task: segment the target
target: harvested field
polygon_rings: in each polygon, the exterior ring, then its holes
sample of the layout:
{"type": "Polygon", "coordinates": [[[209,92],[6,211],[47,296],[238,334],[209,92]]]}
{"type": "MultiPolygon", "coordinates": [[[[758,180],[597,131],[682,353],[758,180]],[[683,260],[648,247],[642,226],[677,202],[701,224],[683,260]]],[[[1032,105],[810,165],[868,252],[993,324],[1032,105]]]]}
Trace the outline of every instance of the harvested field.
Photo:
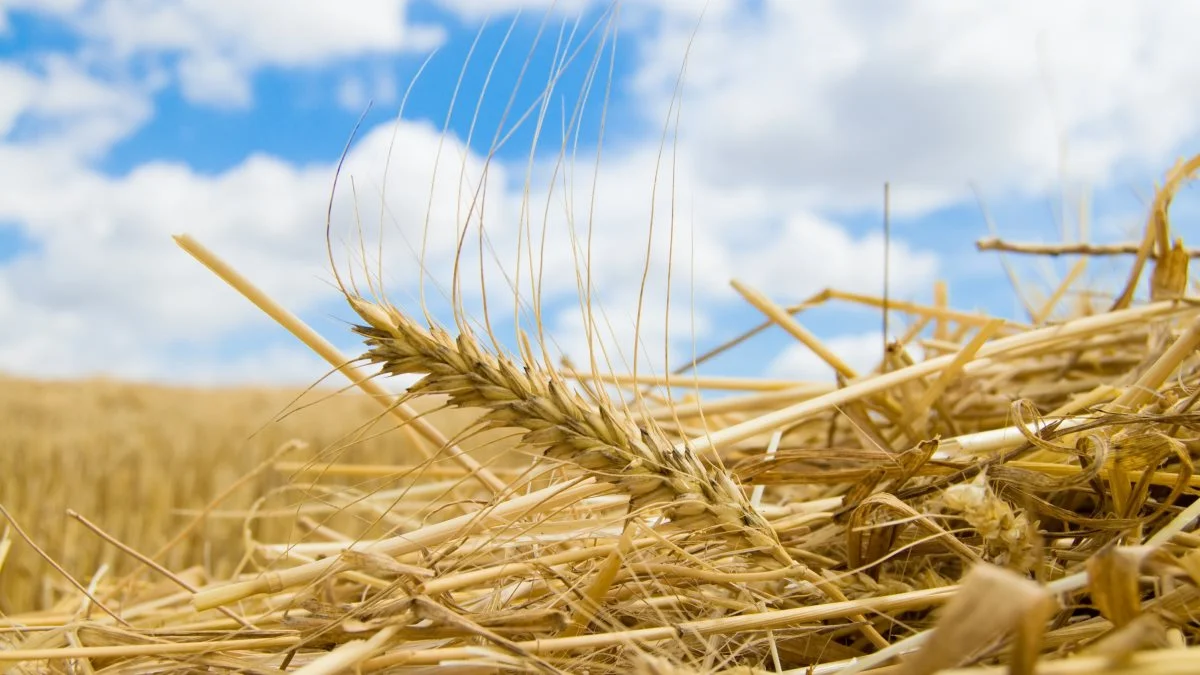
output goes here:
{"type": "MultiPolygon", "coordinates": [[[[3,412],[0,463],[4,507],[72,574],[87,579],[103,566],[111,576],[136,570],[137,562],[95,536],[67,514],[68,508],[92,519],[116,539],[147,554],[171,540],[219,494],[234,489],[201,524],[164,554],[160,561],[171,569],[198,564],[217,579],[232,572],[243,556],[242,527],[248,507],[260,497],[291,483],[303,489],[303,474],[294,473],[322,457],[365,464],[394,461],[405,458],[404,435],[384,433],[395,425],[363,426],[378,415],[379,406],[361,394],[262,388],[198,389],[106,380],[44,381],[0,378],[0,408],[3,412]]],[[[8,552],[0,579],[0,612],[15,614],[50,608],[77,591],[30,549],[19,544],[8,552]]],[[[371,479],[344,476],[325,480],[350,489],[370,489],[371,479]]],[[[292,524],[276,517],[263,523],[276,536],[286,536],[292,524]]],[[[455,428],[461,415],[441,413],[434,418],[447,428],[455,428]]]]}
{"type": "MultiPolygon", "coordinates": [[[[310,391],[184,389],[116,382],[0,381],[0,517],[0,666],[18,673],[477,673],[698,674],[1167,673],[1200,671],[1200,477],[1194,467],[1200,448],[1200,301],[1181,227],[1170,222],[1171,199],[1200,169],[1200,155],[1171,168],[1149,204],[1140,240],[1102,244],[981,240],[977,256],[1069,256],[1074,265],[1039,299],[1023,294],[1013,273],[1014,317],[952,304],[946,282],[937,282],[929,305],[889,296],[886,272],[880,297],[832,287],[788,308],[744,278],[728,280],[751,320],[744,334],[659,374],[642,356],[643,318],[669,324],[670,306],[643,314],[656,234],[647,233],[630,368],[621,373],[597,336],[616,332],[593,293],[592,251],[568,214],[570,251],[539,250],[533,213],[558,202],[552,189],[538,205],[527,183],[514,224],[512,278],[483,230],[489,160],[472,164],[464,151],[455,200],[442,205],[462,222],[424,226],[419,243],[408,242],[418,286],[390,295],[382,216],[377,249],[360,223],[335,223],[332,195],[325,230],[330,275],[361,345],[344,355],[254,284],[254,269],[235,269],[189,234],[176,235],[181,263],[202,265],[329,363],[339,381],[310,391]],[[791,336],[835,375],[826,382],[715,373],[710,361],[764,330],[791,336]],[[542,263],[572,261],[589,362],[573,364],[552,347],[542,307],[542,263]],[[867,307],[881,318],[879,363],[857,368],[805,326],[806,312],[830,305],[867,307]],[[1097,288],[1084,274],[1098,257],[1123,263],[1124,275],[1112,288],[1097,288]],[[359,227],[346,264],[335,244],[341,227],[359,227]],[[430,268],[433,248],[453,271],[449,284],[430,268]],[[512,314],[509,334],[496,336],[492,318],[512,314]],[[392,376],[410,385],[398,395],[380,384],[392,376]],[[448,303],[443,325],[426,300],[448,303]],[[464,279],[482,288],[464,301],[464,279]]],[[[563,145],[550,182],[575,180],[566,140],[579,134],[575,117],[563,120],[563,145]]],[[[542,123],[559,70],[518,119],[542,123]]],[[[670,305],[676,222],[668,226],[664,297],[670,305]]],[[[585,74],[581,100],[602,77],[602,44],[585,74]]],[[[530,153],[529,173],[550,163],[530,153]]],[[[509,139],[500,124],[491,151],[509,139]]],[[[667,125],[658,160],[669,156],[667,125]]],[[[607,12],[591,29],[610,30],[607,12]]]]}

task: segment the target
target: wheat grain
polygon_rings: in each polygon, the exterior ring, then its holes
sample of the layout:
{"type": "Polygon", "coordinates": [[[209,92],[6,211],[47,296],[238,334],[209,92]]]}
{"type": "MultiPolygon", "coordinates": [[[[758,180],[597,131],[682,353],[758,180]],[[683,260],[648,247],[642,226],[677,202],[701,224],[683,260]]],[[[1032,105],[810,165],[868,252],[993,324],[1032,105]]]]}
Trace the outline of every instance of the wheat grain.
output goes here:
{"type": "Polygon", "coordinates": [[[449,396],[451,406],[487,409],[480,423],[492,428],[519,428],[527,430],[522,442],[545,451],[546,456],[572,463],[629,494],[634,512],[648,506],[661,506],[670,522],[682,531],[698,534],[717,530],[735,551],[748,546],[768,553],[785,566],[792,562],[770,525],[751,505],[744,493],[723,468],[702,463],[688,447],[676,447],[649,421],[639,425],[603,406],[590,407],[557,376],[528,362],[520,367],[509,358],[485,351],[469,332],[454,338],[440,327],[423,328],[394,307],[350,297],[351,305],[368,325],[353,329],[367,340],[368,350],[364,358],[380,366],[385,375],[424,374],[409,390],[412,394],[439,394],[449,396]]]}

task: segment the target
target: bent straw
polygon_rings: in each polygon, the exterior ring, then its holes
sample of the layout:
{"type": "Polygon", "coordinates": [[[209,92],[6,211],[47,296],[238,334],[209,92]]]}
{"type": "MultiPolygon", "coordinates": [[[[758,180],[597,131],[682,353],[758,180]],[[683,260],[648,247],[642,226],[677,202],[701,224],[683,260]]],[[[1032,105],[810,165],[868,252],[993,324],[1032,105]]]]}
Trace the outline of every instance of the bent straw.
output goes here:
{"type": "Polygon", "coordinates": [[[806,346],[844,378],[848,380],[857,378],[857,373],[839,357],[825,346],[820,340],[797,321],[788,312],[759,291],[737,280],[731,280],[730,285],[749,303],[800,342],[806,346]]]}
{"type": "MultiPolygon", "coordinates": [[[[1142,242],[1130,242],[1111,244],[1099,244],[1082,242],[1050,243],[1011,242],[994,237],[988,237],[976,241],[976,250],[981,251],[1000,251],[1009,253],[1048,256],[1078,255],[1091,257],[1104,256],[1137,255],[1142,242]]],[[[1200,248],[1187,249],[1188,256],[1192,258],[1200,258],[1200,248]]],[[[1159,256],[1152,250],[1147,257],[1155,261],[1159,256]]]]}
{"type": "Polygon", "coordinates": [[[338,349],[291,312],[277,303],[216,255],[188,234],[173,235],[177,244],[202,264],[285,328],[367,394],[384,405],[387,411],[437,447],[445,448],[448,455],[494,494],[502,494],[508,485],[455,444],[451,443],[445,435],[409,405],[401,402],[353,365],[338,349]]]}
{"type": "MultiPolygon", "coordinates": [[[[925,643],[933,631],[929,629],[894,643],[889,647],[852,662],[837,662],[819,665],[808,672],[812,675],[853,675],[874,668],[893,658],[908,653],[925,643]]],[[[1200,500],[1191,504],[1164,527],[1147,540],[1144,545],[1152,549],[1157,549],[1169,541],[1200,517],[1200,500]]],[[[1089,577],[1087,569],[1046,584],[1045,589],[1054,594],[1063,594],[1083,589],[1088,583],[1089,577]]]]}
{"type": "MultiPolygon", "coordinates": [[[[455,537],[473,534],[489,526],[504,525],[522,517],[531,509],[549,510],[609,491],[611,487],[606,484],[596,484],[589,479],[580,483],[555,485],[488,507],[481,511],[466,514],[401,535],[364,545],[350,544],[345,550],[363,551],[396,557],[441,544],[455,537]]],[[[262,593],[272,593],[287,588],[313,582],[340,564],[340,557],[333,556],[277,572],[266,572],[256,579],[229,584],[201,590],[193,596],[193,605],[201,611],[241,600],[262,593]]]]}
{"type": "MultiPolygon", "coordinates": [[[[698,452],[714,449],[754,437],[846,403],[938,372],[954,363],[958,354],[948,354],[863,380],[826,395],[805,401],[690,440],[685,445],[698,452]]],[[[1180,311],[1181,305],[1174,301],[1163,301],[1143,306],[1083,318],[1058,326],[1054,326],[999,339],[978,349],[977,359],[965,365],[961,372],[968,374],[992,364],[992,358],[1014,350],[1048,344],[1180,311]]]]}
{"type": "MultiPolygon", "coordinates": [[[[1157,388],[1183,359],[1200,346],[1200,319],[1196,319],[1189,327],[1138,380],[1137,384],[1127,389],[1126,394],[1117,399],[1123,407],[1134,407],[1148,397],[1142,394],[1149,387],[1157,388]]],[[[909,652],[923,644],[932,632],[927,630],[895,643],[889,647],[866,657],[842,669],[836,668],[820,671],[842,675],[853,675],[881,664],[892,658],[909,652]]],[[[1200,517],[1200,500],[1191,504],[1145,542],[1145,546],[1156,549],[1165,544],[1200,517]]],[[[1082,589],[1087,585],[1089,578],[1087,569],[1054,581],[1046,585],[1047,590],[1056,594],[1062,594],[1082,589]]]]}
{"type": "Polygon", "coordinates": [[[303,643],[301,636],[280,636],[237,640],[182,642],[167,642],[126,645],[42,648],[23,650],[0,650],[0,663],[7,662],[78,659],[90,659],[200,654],[221,651],[263,649],[274,647],[294,647],[303,643]]]}
{"type": "MultiPolygon", "coordinates": [[[[959,323],[980,326],[992,320],[988,315],[973,313],[935,305],[927,305],[889,298],[886,304],[887,309],[922,316],[926,316],[946,321],[954,321],[959,323]]],[[[882,298],[829,288],[824,294],[828,299],[838,300],[880,308],[885,306],[882,298]]],[[[1003,318],[1004,326],[1008,329],[1029,330],[1034,327],[1029,324],[1003,318]]]]}
{"type": "MultiPolygon", "coordinates": [[[[1110,405],[1114,409],[1135,410],[1145,404],[1185,358],[1200,347],[1200,319],[1197,319],[1139,378],[1136,382],[1125,389],[1110,405]]],[[[1027,440],[1018,426],[1010,426],[947,439],[942,444],[941,451],[949,455],[962,454],[980,454],[1014,448],[1027,440]]],[[[1106,398],[1117,390],[1108,385],[1102,385],[1094,390],[1081,396],[1078,405],[1068,409],[1052,411],[1042,420],[1033,422],[1031,426],[1036,431],[1058,417],[1095,404],[1106,398]]],[[[1059,420],[1061,430],[1083,425],[1087,420],[1075,418],[1059,420]]]]}
{"type": "MultiPolygon", "coordinates": [[[[617,645],[633,644],[685,638],[791,628],[835,618],[846,618],[865,612],[909,611],[937,605],[949,600],[959,590],[957,585],[873,597],[719,618],[690,621],[672,625],[568,637],[533,640],[516,643],[519,647],[535,655],[585,650],[596,650],[617,645]]],[[[430,665],[454,659],[470,658],[474,651],[470,646],[396,651],[367,661],[362,665],[367,669],[384,668],[401,664],[416,665],[430,665]]]]}
{"type": "Polygon", "coordinates": [[[1200,347],[1200,319],[1196,319],[1188,328],[1146,371],[1113,402],[1113,407],[1119,409],[1136,410],[1148,402],[1181,362],[1200,347]]]}

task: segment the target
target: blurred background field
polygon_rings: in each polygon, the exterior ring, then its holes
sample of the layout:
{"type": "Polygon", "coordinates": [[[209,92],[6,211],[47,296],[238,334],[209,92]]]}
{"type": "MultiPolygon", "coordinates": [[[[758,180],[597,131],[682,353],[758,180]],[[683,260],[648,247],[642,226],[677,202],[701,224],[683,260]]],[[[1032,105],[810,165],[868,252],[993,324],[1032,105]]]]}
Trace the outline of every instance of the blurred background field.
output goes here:
{"type": "MultiPolygon", "coordinates": [[[[88,580],[105,564],[112,575],[130,571],[136,563],[67,515],[67,508],[76,511],[138,551],[149,555],[175,536],[210,501],[248,475],[203,523],[160,560],[169,570],[201,565],[215,578],[228,577],[243,555],[242,532],[247,508],[258,498],[289,483],[303,490],[306,474],[295,474],[297,464],[351,462],[370,465],[402,463],[412,456],[411,439],[388,421],[369,424],[380,415],[381,406],[356,391],[337,394],[332,385],[311,392],[290,388],[186,388],[101,379],[44,381],[0,376],[0,492],[3,504],[46,552],[79,579],[88,580]],[[281,462],[254,474],[254,470],[279,451],[281,462]],[[304,444],[284,449],[294,439],[304,444]]],[[[0,570],[0,612],[12,614],[51,608],[69,586],[35,551],[15,540],[0,570]]],[[[388,479],[322,475],[321,485],[342,485],[349,489],[383,489],[388,479]]],[[[274,539],[287,539],[290,518],[275,518],[256,525],[274,539]]],[[[443,429],[459,428],[466,418],[462,413],[435,413],[431,418],[443,429]]],[[[275,506],[297,501],[297,495],[282,494],[275,506]]]]}

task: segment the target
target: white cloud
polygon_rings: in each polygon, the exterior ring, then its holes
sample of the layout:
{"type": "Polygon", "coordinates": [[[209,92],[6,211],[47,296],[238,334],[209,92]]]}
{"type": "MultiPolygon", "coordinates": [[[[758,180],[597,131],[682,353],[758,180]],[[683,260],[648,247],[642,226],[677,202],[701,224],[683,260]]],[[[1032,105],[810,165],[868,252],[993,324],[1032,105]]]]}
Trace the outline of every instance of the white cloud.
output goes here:
{"type": "MultiPolygon", "coordinates": [[[[300,167],[259,154],[218,175],[200,175],[183,164],[146,163],[123,177],[108,177],[69,160],[50,162],[31,149],[8,148],[0,165],[23,168],[4,178],[13,189],[0,195],[0,218],[20,222],[38,246],[0,268],[1,310],[6,326],[38,326],[39,330],[0,333],[0,368],[61,374],[102,370],[129,375],[208,380],[270,372],[293,379],[297,371],[276,358],[226,360],[205,354],[206,346],[266,328],[270,323],[172,244],[170,232],[191,232],[287,306],[300,313],[322,310],[339,299],[329,283],[323,236],[325,203],[333,173],[333,162],[300,167]],[[197,353],[194,362],[171,368],[171,356],[189,344],[197,353]]],[[[693,328],[703,337],[722,306],[733,300],[727,278],[748,270],[747,280],[782,299],[833,280],[855,289],[875,278],[847,264],[875,254],[878,241],[849,237],[830,222],[784,211],[715,185],[698,184],[680,167],[674,241],[670,240],[669,188],[660,186],[642,330],[645,365],[662,368],[667,258],[673,244],[672,349],[687,349],[693,328]],[[689,295],[694,280],[697,308],[693,318],[689,295]],[[780,228],[785,246],[767,230],[780,228]]],[[[358,235],[354,219],[362,218],[367,265],[374,266],[381,214],[379,196],[386,186],[383,266],[392,299],[413,312],[419,267],[415,264],[428,220],[426,264],[442,289],[449,289],[460,225],[468,219],[483,161],[450,137],[443,142],[432,125],[405,122],[396,130],[389,122],[366,132],[348,159],[335,212],[335,245],[342,271],[354,270],[361,285],[363,259],[347,263],[358,235]],[[354,178],[359,209],[353,209],[350,177],[354,178]],[[394,140],[387,183],[382,171],[394,140]]],[[[601,338],[620,346],[629,360],[650,218],[654,153],[613,154],[598,176],[593,245],[594,284],[617,338],[601,338]]],[[[550,328],[566,352],[581,361],[586,355],[562,194],[531,193],[532,236],[536,252],[547,198],[551,203],[546,260],[540,265],[550,328]]],[[[517,228],[521,187],[508,177],[524,175],[520,168],[493,164],[484,210],[489,249],[484,258],[493,315],[503,323],[511,313],[512,297],[500,268],[514,274],[518,246],[529,246],[517,228]]],[[[461,262],[463,295],[474,316],[480,317],[478,231],[468,233],[461,262]]],[[[570,181],[578,234],[584,236],[592,180],[582,169],[570,181]]],[[[935,264],[932,256],[913,253],[915,276],[925,283],[935,264]]],[[[432,283],[426,291],[435,308],[445,303],[432,283]]],[[[530,298],[528,261],[522,269],[524,298],[530,298]]],[[[614,368],[624,366],[613,350],[614,368]]]]}
{"type": "MultiPolygon", "coordinates": [[[[853,237],[843,228],[831,222],[806,213],[797,213],[790,216],[781,231],[766,236],[758,246],[741,248],[737,268],[744,271],[745,278],[759,287],[772,290],[776,297],[788,302],[800,301],[825,288],[835,288],[859,293],[878,294],[884,286],[883,272],[885,243],[881,234],[875,232],[859,238],[853,237]]],[[[891,242],[889,290],[898,296],[907,296],[928,287],[938,267],[938,258],[932,251],[915,249],[900,238],[891,242]]]]}
{"type": "Polygon", "coordinates": [[[339,106],[353,113],[361,113],[368,104],[387,107],[395,103],[397,98],[397,89],[395,80],[389,73],[376,73],[368,76],[352,75],[342,79],[337,90],[337,101],[339,106]]]}
{"type": "Polygon", "coordinates": [[[665,284],[652,280],[640,298],[636,282],[618,285],[599,291],[592,305],[591,336],[589,340],[588,318],[577,302],[560,303],[547,321],[548,333],[552,340],[548,347],[551,354],[568,356],[579,368],[588,369],[592,353],[601,372],[630,372],[634,366],[634,348],[637,344],[638,372],[661,374],[669,364],[676,364],[693,352],[693,340],[701,341],[712,332],[714,322],[720,312],[711,296],[701,294],[693,307],[685,280],[676,280],[668,305],[665,284]],[[641,318],[638,322],[639,299],[641,307],[641,318]]]}
{"type": "MultiPolygon", "coordinates": [[[[208,346],[269,327],[270,322],[174,245],[170,233],[191,232],[291,309],[308,313],[337,300],[326,264],[323,235],[326,200],[333,174],[333,163],[298,168],[271,157],[257,155],[216,176],[198,174],[182,164],[148,163],[122,177],[108,177],[69,160],[50,161],[31,149],[0,147],[0,166],[8,168],[1,177],[9,187],[0,196],[0,219],[18,222],[35,245],[0,268],[0,369],[57,374],[102,371],[138,376],[153,373],[163,377],[208,377],[205,372],[230,373],[216,357],[203,357],[208,346]],[[203,361],[172,369],[169,356],[189,346],[203,361]]],[[[405,123],[395,134],[405,160],[393,163],[391,212],[411,240],[419,242],[439,135],[429,126],[405,123]]],[[[432,219],[431,266],[446,271],[453,247],[459,144],[448,139],[432,219]]],[[[372,205],[370,182],[382,174],[382,158],[394,132],[389,123],[366,135],[348,161],[348,173],[359,172],[361,205],[370,247],[379,207],[372,205]]],[[[387,271],[403,288],[414,288],[413,256],[403,249],[387,271]]],[[[336,225],[340,234],[354,234],[351,191],[344,189],[336,206],[336,225]]],[[[354,342],[347,330],[340,340],[354,342]]],[[[388,239],[399,246],[394,230],[388,239]]]]}
{"type": "MultiPolygon", "coordinates": [[[[739,299],[727,283],[737,277],[784,303],[829,286],[874,293],[882,286],[882,239],[843,227],[837,210],[876,208],[882,181],[893,180],[896,211],[915,213],[955,201],[970,178],[995,191],[1040,193],[1058,179],[1055,115],[1069,134],[1073,173],[1102,181],[1130,163],[1155,164],[1195,133],[1193,74],[1187,5],[1121,5],[1110,13],[1086,10],[1083,4],[1017,5],[1013,17],[989,6],[918,2],[890,5],[885,15],[860,3],[766,1],[760,14],[713,2],[690,61],[677,167],[665,162],[654,191],[658,138],[622,139],[606,150],[597,176],[587,156],[569,170],[570,197],[547,187],[551,166],[537,164],[527,212],[532,245],[519,229],[524,166],[492,164],[484,220],[499,263],[513,273],[519,246],[536,248],[549,203],[543,281],[549,327],[565,351],[582,363],[587,342],[575,297],[576,265],[567,223],[583,238],[593,225],[593,281],[617,338],[628,360],[651,219],[655,224],[643,325],[646,365],[661,369],[667,263],[672,266],[671,349],[688,352],[693,320],[698,339],[711,334],[739,299]],[[1036,55],[1040,29],[1055,94],[1046,98],[1036,55]]],[[[0,369],[65,374],[104,370],[118,374],[206,381],[272,377],[293,381],[322,375],[325,366],[289,347],[261,347],[229,359],[212,345],[262,333],[268,321],[173,246],[169,233],[191,231],[295,311],[322,314],[335,306],[321,236],[333,161],[300,166],[261,154],[213,176],[180,164],[146,163],[123,177],[108,177],[87,164],[148,119],[151,83],[131,84],[96,76],[98,62],[178,57],[183,87],[196,101],[250,103],[252,75],[267,67],[317,67],[358,56],[387,55],[427,45],[430,33],[412,27],[402,2],[370,2],[352,12],[324,3],[267,7],[181,0],[162,4],[98,2],[76,19],[92,44],[80,59],[47,58],[41,71],[0,63],[0,82],[11,95],[0,106],[0,130],[31,119],[57,124],[56,132],[0,144],[0,219],[18,223],[36,246],[0,266],[0,369]]],[[[423,224],[430,223],[426,264],[446,290],[459,237],[484,160],[451,138],[441,145],[433,126],[405,122],[399,129],[386,183],[388,210],[381,215],[379,195],[393,130],[390,124],[365,132],[350,158],[334,215],[340,263],[353,252],[339,246],[356,235],[348,176],[354,175],[367,245],[372,248],[382,217],[386,246],[382,263],[393,300],[413,311],[423,224]]],[[[662,23],[646,22],[634,37],[642,48],[633,92],[643,114],[660,128],[696,10],[676,1],[662,23]]],[[[892,293],[901,297],[924,289],[946,262],[898,232],[893,238],[892,293]]],[[[830,370],[797,345],[775,360],[771,377],[827,378],[830,370]]],[[[870,368],[879,355],[877,334],[836,336],[827,343],[857,368],[870,368]]],[[[351,107],[396,89],[385,77],[369,74],[342,81],[341,104],[351,107]]],[[[461,267],[466,303],[478,318],[478,238],[469,234],[461,267]]],[[[493,318],[510,316],[512,300],[498,266],[484,253],[493,318]]],[[[468,15],[481,4],[457,0],[449,6],[468,15]]],[[[521,272],[527,298],[529,262],[521,272]]]]}
{"type": "MultiPolygon", "coordinates": [[[[896,211],[917,212],[963,198],[969,180],[1001,194],[1037,194],[1055,185],[1060,175],[1059,141],[1068,142],[1067,170],[1072,177],[1104,183],[1126,164],[1156,170],[1184,141],[1197,136],[1200,93],[1192,84],[1200,73],[1200,64],[1187,56],[1193,42],[1190,29],[1200,20],[1200,6],[1192,3],[1070,2],[960,3],[932,0],[892,3],[882,12],[877,2],[765,0],[759,12],[744,11],[702,23],[689,57],[683,130],[696,153],[698,171],[710,182],[771,188],[776,198],[808,207],[858,209],[877,205],[882,182],[893,181],[896,211]]],[[[662,23],[661,32],[642,40],[636,91],[646,102],[650,119],[662,119],[699,10],[681,8],[662,23]]]]}
{"type": "MultiPolygon", "coordinates": [[[[642,302],[640,369],[663,369],[669,268],[671,281],[670,346],[675,362],[691,351],[692,338],[704,343],[725,312],[744,301],[728,285],[735,276],[781,303],[795,302],[827,287],[874,294],[883,287],[883,238],[877,234],[854,237],[841,225],[789,204],[773,202],[768,191],[712,182],[694,170],[689,148],[682,148],[674,166],[669,148],[660,162],[656,144],[649,143],[607,153],[596,174],[591,157],[582,157],[567,171],[571,206],[558,191],[551,196],[545,297],[557,300],[550,327],[563,351],[579,364],[587,363],[588,341],[575,286],[576,259],[581,265],[587,254],[570,257],[569,225],[573,222],[580,250],[584,247],[591,227],[591,269],[596,303],[607,316],[596,315],[596,338],[605,344],[612,367],[621,370],[631,367],[635,319],[642,302]]],[[[934,252],[910,246],[901,234],[892,240],[891,292],[906,297],[930,286],[940,262],[934,252]]],[[[544,184],[530,196],[534,212],[541,214],[548,197],[544,184]]],[[[535,175],[551,176],[551,168],[543,165],[535,175]]]]}
{"type": "Polygon", "coordinates": [[[217,54],[207,53],[185,57],[178,66],[182,92],[188,100],[223,106],[247,106],[252,102],[252,86],[249,80],[249,71],[241,67],[234,60],[217,54]]]}
{"type": "Polygon", "coordinates": [[[12,130],[18,119],[28,108],[35,97],[38,87],[37,79],[25,69],[9,63],[0,63],[0,88],[5,92],[5,96],[0,97],[0,137],[6,136],[12,130]]]}
{"type": "MultiPolygon", "coordinates": [[[[805,345],[798,343],[789,345],[772,360],[762,375],[766,377],[810,381],[833,381],[835,378],[833,369],[805,345]]],[[[859,374],[866,374],[879,365],[883,352],[883,343],[880,332],[876,331],[857,334],[838,335],[823,341],[825,346],[859,374]]]]}
{"type": "Polygon", "coordinates": [[[337,94],[338,104],[343,108],[349,110],[361,110],[368,104],[369,97],[366,84],[361,77],[353,76],[343,79],[339,85],[337,94]]]}
{"type": "Polygon", "coordinates": [[[243,106],[249,104],[253,74],[264,68],[322,67],[342,60],[371,56],[387,56],[432,49],[444,39],[442,29],[409,21],[407,0],[361,0],[352,7],[316,0],[281,3],[228,0],[171,0],[164,2],[98,0],[84,4],[64,2],[39,10],[58,14],[86,39],[86,53],[91,60],[119,68],[133,62],[176,63],[183,91],[191,101],[226,106],[243,106]]]}
{"type": "Polygon", "coordinates": [[[19,144],[26,146],[36,145],[41,152],[88,157],[100,156],[114,143],[148,120],[152,112],[145,90],[135,85],[121,81],[105,81],[87,72],[80,65],[61,55],[52,54],[39,57],[30,67],[0,62],[0,82],[6,91],[5,102],[0,105],[0,130],[6,135],[16,128],[21,129],[19,144]]]}

